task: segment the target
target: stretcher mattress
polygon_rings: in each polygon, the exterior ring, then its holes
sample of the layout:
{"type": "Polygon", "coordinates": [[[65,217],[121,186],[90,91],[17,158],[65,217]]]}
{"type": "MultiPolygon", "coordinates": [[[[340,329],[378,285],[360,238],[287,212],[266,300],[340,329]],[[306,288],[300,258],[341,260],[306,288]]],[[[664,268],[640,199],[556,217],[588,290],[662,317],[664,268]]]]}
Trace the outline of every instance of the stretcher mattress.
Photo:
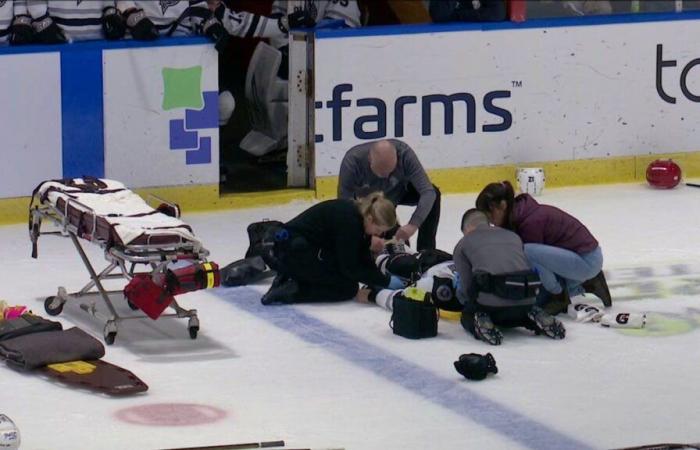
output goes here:
{"type": "Polygon", "coordinates": [[[52,206],[65,224],[74,226],[79,237],[92,241],[97,240],[106,242],[109,246],[116,245],[124,246],[143,245],[163,246],[174,245],[190,242],[199,243],[188,224],[177,218],[166,215],[147,204],[145,200],[119,182],[107,179],[75,179],[42,182],[37,188],[34,195],[43,206],[52,206]]]}

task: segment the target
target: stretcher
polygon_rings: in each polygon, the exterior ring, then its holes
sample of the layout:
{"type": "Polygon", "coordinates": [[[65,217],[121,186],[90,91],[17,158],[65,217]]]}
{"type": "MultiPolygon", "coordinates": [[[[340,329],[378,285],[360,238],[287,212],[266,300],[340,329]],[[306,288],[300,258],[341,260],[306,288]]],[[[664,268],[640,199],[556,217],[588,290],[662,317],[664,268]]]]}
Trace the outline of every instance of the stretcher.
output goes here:
{"type": "Polygon", "coordinates": [[[196,309],[185,309],[178,304],[173,295],[196,289],[218,285],[210,275],[202,287],[179,289],[171,295],[164,289],[167,301],[154,315],[141,305],[134,304],[125,294],[126,289],[107,290],[102,282],[109,279],[124,279],[129,284],[133,281],[139,281],[148,274],[148,280],[165,280],[173,264],[191,263],[197,267],[215,265],[206,261],[209,253],[195,236],[190,226],[179,219],[179,206],[152,195],[159,204],[157,208],[150,206],[142,197],[128,189],[121,183],[113,180],[84,177],[71,179],[44,181],[34,190],[29,208],[29,227],[33,258],[38,257],[37,244],[40,235],[49,234],[69,237],[90,275],[90,281],[79,291],[70,293],[63,287],[59,287],[57,295],[45,298],[44,307],[49,315],[55,316],[61,313],[66,302],[75,300],[81,309],[104,323],[104,339],[107,344],[113,344],[121,322],[127,320],[164,317],[186,319],[190,338],[195,339],[199,330],[199,321],[196,309]],[[98,245],[103,251],[108,265],[98,273],[81,246],[80,239],[98,245]],[[126,315],[118,312],[113,303],[117,298],[128,303],[132,311],[143,310],[126,315]],[[96,299],[104,301],[107,311],[97,308],[96,299]],[[54,225],[50,231],[41,228],[46,221],[54,225]],[[159,313],[169,306],[175,312],[159,313]]]}

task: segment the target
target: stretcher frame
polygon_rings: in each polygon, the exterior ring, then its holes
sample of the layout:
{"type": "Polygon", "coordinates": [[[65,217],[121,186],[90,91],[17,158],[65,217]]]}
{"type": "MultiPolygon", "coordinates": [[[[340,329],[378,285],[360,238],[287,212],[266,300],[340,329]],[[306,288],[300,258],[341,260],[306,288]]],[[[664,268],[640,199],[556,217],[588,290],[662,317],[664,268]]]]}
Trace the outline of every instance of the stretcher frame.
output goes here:
{"type": "MultiPolygon", "coordinates": [[[[139,309],[124,297],[123,290],[107,290],[102,282],[108,279],[124,279],[128,282],[134,277],[136,266],[140,264],[149,265],[151,274],[164,273],[168,264],[175,261],[188,260],[195,262],[206,262],[209,253],[196,238],[186,240],[180,235],[178,243],[154,244],[150,242],[151,235],[145,244],[125,245],[101,238],[96,235],[98,216],[92,208],[70,197],[64,199],[63,209],[53,204],[39,201],[34,204],[39,194],[35,194],[30,204],[29,230],[34,249],[32,256],[36,258],[36,245],[39,235],[58,235],[70,238],[90,276],[90,281],[78,291],[69,293],[64,286],[59,286],[57,294],[46,298],[44,302],[45,311],[54,317],[61,313],[66,302],[77,302],[80,309],[104,323],[103,334],[105,343],[109,345],[114,343],[121,321],[151,319],[143,313],[123,315],[116,310],[111,298],[118,295],[125,299],[132,310],[139,309]],[[103,252],[108,265],[98,273],[93,266],[79,241],[79,237],[99,245],[103,252]],[[79,207],[88,217],[92,215],[92,224],[89,233],[79,233],[79,227],[69,222],[68,213],[70,207],[79,207]],[[60,229],[57,231],[42,231],[42,221],[48,221],[60,229]],[[95,298],[101,299],[110,313],[105,314],[97,310],[95,298]]],[[[196,309],[186,309],[181,307],[174,298],[168,307],[174,309],[175,313],[163,313],[157,318],[169,318],[188,319],[187,328],[191,339],[196,339],[200,325],[196,309]]],[[[151,194],[149,196],[179,212],[179,207],[175,204],[151,194]]]]}

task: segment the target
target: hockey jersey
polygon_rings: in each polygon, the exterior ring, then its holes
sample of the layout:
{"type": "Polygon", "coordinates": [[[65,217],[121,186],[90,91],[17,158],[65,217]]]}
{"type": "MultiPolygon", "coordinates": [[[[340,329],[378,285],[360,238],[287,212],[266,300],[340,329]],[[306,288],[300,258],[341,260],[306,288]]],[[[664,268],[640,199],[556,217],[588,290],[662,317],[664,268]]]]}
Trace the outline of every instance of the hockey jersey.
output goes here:
{"type": "Polygon", "coordinates": [[[243,38],[260,38],[283,39],[287,36],[279,27],[277,18],[271,18],[243,11],[235,11],[227,8],[223,17],[221,20],[225,28],[230,35],[243,38]]]}
{"type": "MultiPolygon", "coordinates": [[[[455,266],[453,261],[448,261],[437,264],[426,271],[413,285],[419,289],[431,293],[435,304],[441,309],[449,311],[461,311],[463,306],[456,296],[455,284],[458,277],[455,266]]],[[[403,289],[398,290],[382,289],[377,292],[375,298],[376,304],[388,310],[393,310],[393,300],[395,296],[403,292],[403,289]]]]}
{"type": "Polygon", "coordinates": [[[115,0],[27,0],[27,6],[29,13],[34,20],[40,20],[48,15],[64,32],[70,41],[103,39],[102,24],[103,9],[110,6],[115,8],[115,0]]]}
{"type": "Polygon", "coordinates": [[[202,34],[202,25],[210,11],[205,0],[117,0],[118,8],[122,13],[131,8],[139,8],[143,10],[146,15],[154,24],[161,36],[188,36],[202,34]],[[188,11],[191,6],[192,9],[188,11]],[[197,12],[193,14],[189,13],[197,12]]]}
{"type": "Polygon", "coordinates": [[[305,10],[317,23],[323,19],[340,20],[344,20],[346,27],[358,27],[362,25],[360,19],[361,15],[357,0],[274,0],[272,6],[272,16],[278,16],[285,15],[293,12],[288,10],[288,3],[291,3],[294,11],[305,10]]]}
{"type": "Polygon", "coordinates": [[[25,0],[0,0],[0,44],[8,43],[9,37],[9,33],[13,18],[18,15],[27,14],[27,12],[25,0]]]}
{"type": "MultiPolygon", "coordinates": [[[[286,15],[294,11],[304,10],[313,18],[316,23],[324,19],[335,20],[343,20],[347,27],[357,27],[361,26],[361,13],[356,0],[274,0],[272,6],[272,16],[275,17],[286,15]]],[[[273,38],[270,43],[275,47],[279,48],[287,44],[286,38],[273,38]]]]}

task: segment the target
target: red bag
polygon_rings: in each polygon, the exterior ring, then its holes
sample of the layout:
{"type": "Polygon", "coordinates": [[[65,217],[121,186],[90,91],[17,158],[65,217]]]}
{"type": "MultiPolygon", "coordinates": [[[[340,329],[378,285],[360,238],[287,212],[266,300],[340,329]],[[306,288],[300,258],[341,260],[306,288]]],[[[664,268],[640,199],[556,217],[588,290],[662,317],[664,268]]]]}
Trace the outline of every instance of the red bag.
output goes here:
{"type": "Polygon", "coordinates": [[[209,261],[204,263],[193,263],[180,267],[166,270],[165,285],[170,294],[176,295],[197,290],[216,287],[220,285],[220,275],[219,266],[215,263],[209,261]]]}
{"type": "Polygon", "coordinates": [[[149,317],[154,320],[158,318],[163,311],[167,308],[174,299],[173,296],[167,289],[156,284],[148,273],[137,273],[124,288],[124,294],[127,299],[145,313],[149,317]]]}

